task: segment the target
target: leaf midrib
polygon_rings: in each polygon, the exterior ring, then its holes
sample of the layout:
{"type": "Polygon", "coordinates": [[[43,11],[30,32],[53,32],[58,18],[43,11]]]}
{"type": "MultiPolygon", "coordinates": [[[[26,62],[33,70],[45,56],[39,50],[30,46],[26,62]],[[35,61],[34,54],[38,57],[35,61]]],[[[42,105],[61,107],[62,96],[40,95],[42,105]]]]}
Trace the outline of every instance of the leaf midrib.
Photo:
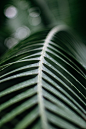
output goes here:
{"type": "Polygon", "coordinates": [[[62,25],[61,26],[57,26],[52,29],[51,30],[46,37],[46,38],[44,42],[44,46],[43,46],[41,54],[39,63],[38,76],[38,95],[39,109],[41,120],[42,124],[42,128],[44,129],[48,129],[48,125],[47,118],[45,112],[45,107],[43,101],[42,85],[42,74],[43,66],[44,58],[47,48],[49,44],[49,43],[55,34],[56,33],[64,29],[66,29],[66,27],[62,25]]]}

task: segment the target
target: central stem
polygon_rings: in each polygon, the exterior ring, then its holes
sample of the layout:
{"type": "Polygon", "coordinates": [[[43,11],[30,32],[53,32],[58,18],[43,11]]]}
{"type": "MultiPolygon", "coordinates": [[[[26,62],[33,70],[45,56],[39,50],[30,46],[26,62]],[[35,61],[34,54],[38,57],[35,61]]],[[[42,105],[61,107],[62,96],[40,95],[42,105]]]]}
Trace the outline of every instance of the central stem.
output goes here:
{"type": "Polygon", "coordinates": [[[43,64],[44,58],[47,48],[49,44],[49,43],[53,37],[55,33],[59,32],[59,31],[64,29],[64,26],[60,26],[58,27],[54,27],[48,34],[45,40],[43,48],[41,54],[39,63],[38,76],[38,95],[39,107],[40,113],[42,124],[42,128],[44,129],[48,129],[48,125],[47,118],[45,112],[45,107],[43,101],[42,85],[42,74],[43,64]]]}

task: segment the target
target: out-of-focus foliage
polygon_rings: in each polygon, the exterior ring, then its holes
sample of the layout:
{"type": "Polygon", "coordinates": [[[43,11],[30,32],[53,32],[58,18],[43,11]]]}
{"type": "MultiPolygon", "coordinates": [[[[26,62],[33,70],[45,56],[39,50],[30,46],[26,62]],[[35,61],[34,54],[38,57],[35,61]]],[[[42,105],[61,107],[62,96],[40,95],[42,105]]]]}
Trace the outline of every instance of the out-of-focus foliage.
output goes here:
{"type": "MultiPolygon", "coordinates": [[[[1,8],[0,13],[1,11],[0,20],[1,18],[0,27],[0,44],[5,44],[3,45],[7,47],[10,48],[21,40],[25,38],[31,34],[31,32],[37,31],[38,30],[42,28],[43,28],[43,24],[41,18],[41,13],[40,9],[29,1],[23,0],[8,0],[8,2],[2,1],[1,6],[4,8],[1,8]]],[[[1,55],[3,52],[0,53],[1,55]]]]}
{"type": "Polygon", "coordinates": [[[60,23],[65,23],[74,29],[82,39],[85,44],[85,40],[86,30],[85,32],[86,24],[86,1],[84,0],[2,0],[0,3],[0,55],[2,55],[6,50],[6,48],[10,48],[16,44],[17,44],[19,40],[21,40],[25,38],[35,31],[51,26],[52,27],[55,25],[62,24],[60,23]],[[9,16],[7,16],[7,12],[9,16]],[[13,17],[12,15],[13,13],[13,17]]]}

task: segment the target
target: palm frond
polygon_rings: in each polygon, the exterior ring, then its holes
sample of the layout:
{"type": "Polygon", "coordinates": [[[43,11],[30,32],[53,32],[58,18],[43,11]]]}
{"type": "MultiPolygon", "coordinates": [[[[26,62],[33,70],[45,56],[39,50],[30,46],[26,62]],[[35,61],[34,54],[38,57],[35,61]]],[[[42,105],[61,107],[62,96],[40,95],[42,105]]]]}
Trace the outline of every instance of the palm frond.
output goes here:
{"type": "Polygon", "coordinates": [[[11,128],[18,129],[26,129],[30,128],[37,129],[44,128],[42,129],[59,128],[71,129],[80,128],[86,128],[85,115],[86,103],[85,105],[86,97],[86,63],[83,59],[83,53],[79,58],[79,50],[76,46],[80,44],[70,32],[67,27],[63,26],[57,26],[50,30],[44,30],[32,35],[28,38],[21,42],[16,46],[10,50],[2,57],[0,65],[0,105],[0,116],[1,118],[0,125],[2,129],[7,129],[11,128]]]}

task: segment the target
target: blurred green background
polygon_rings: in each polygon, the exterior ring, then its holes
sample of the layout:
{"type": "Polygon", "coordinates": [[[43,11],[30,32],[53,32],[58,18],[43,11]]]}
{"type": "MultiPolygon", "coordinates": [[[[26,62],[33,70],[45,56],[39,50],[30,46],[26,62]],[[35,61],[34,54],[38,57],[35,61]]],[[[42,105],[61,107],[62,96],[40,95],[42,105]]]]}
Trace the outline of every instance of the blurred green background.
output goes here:
{"type": "Polygon", "coordinates": [[[86,30],[85,32],[86,26],[86,0],[2,0],[0,3],[0,56],[4,54],[5,52],[6,51],[11,48],[15,45],[21,40],[25,39],[27,37],[32,33],[37,31],[48,27],[52,27],[56,25],[62,24],[66,24],[72,28],[74,28],[73,29],[81,39],[84,44],[86,45],[86,30]]]}

